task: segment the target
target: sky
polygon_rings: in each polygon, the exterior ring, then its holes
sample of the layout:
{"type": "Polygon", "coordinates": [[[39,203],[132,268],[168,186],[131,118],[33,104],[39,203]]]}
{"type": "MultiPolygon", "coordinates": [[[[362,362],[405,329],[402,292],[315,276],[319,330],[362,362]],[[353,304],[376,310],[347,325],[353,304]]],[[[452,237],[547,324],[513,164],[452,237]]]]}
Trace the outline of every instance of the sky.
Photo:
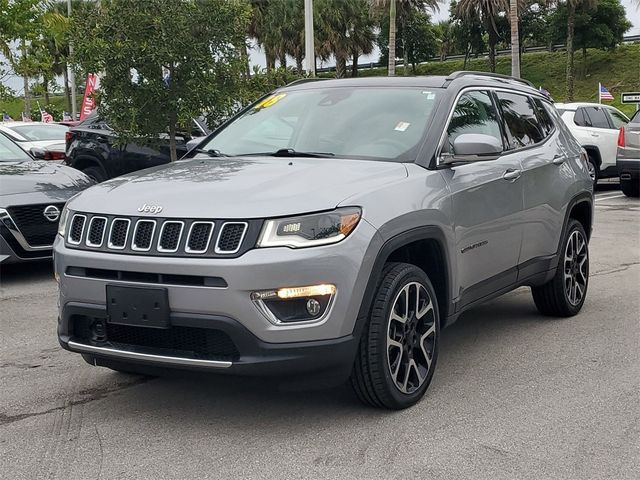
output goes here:
{"type": "MultiPolygon", "coordinates": [[[[621,0],[626,10],[627,19],[634,25],[625,35],[636,35],[640,34],[640,8],[634,2],[634,0],[621,0]]],[[[450,0],[441,0],[440,4],[441,6],[439,11],[433,14],[433,21],[435,22],[446,19],[449,14],[449,6],[450,0]]],[[[2,82],[10,87],[18,94],[22,94],[22,80],[14,75],[3,79],[2,82]]],[[[253,50],[250,55],[252,63],[264,67],[265,63],[264,54],[258,50],[253,50]]],[[[370,62],[374,62],[378,60],[378,51],[369,56],[360,60],[362,64],[370,62]]]]}

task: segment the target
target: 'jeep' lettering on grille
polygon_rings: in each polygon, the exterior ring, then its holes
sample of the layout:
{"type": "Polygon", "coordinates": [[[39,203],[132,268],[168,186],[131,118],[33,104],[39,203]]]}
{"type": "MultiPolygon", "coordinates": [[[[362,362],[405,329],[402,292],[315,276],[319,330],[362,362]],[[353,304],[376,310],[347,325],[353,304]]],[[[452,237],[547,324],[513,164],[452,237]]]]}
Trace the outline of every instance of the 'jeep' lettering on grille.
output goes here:
{"type": "Polygon", "coordinates": [[[163,209],[163,207],[158,205],[149,205],[145,203],[142,206],[138,208],[138,212],[143,213],[147,213],[156,214],[160,213],[163,209]]]}

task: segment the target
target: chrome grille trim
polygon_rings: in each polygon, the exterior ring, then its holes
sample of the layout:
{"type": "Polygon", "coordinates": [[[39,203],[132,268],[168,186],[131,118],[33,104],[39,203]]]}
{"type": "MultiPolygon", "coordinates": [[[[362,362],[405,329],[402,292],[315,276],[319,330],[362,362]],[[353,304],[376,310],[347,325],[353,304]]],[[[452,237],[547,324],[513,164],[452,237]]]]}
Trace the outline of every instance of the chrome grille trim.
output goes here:
{"type": "Polygon", "coordinates": [[[215,223],[208,221],[194,221],[191,225],[187,237],[187,241],[185,245],[185,252],[192,254],[202,254],[207,252],[209,248],[211,240],[215,227],[215,223]],[[205,248],[201,250],[196,250],[189,248],[189,242],[195,225],[209,225],[210,229],[205,248]]]}
{"type": "Polygon", "coordinates": [[[225,222],[220,229],[216,242],[216,245],[213,251],[218,254],[234,254],[238,252],[242,246],[245,237],[248,229],[248,222],[225,222]],[[229,225],[242,225],[244,228],[241,236],[236,248],[233,250],[219,250],[219,243],[222,235],[225,229],[229,225]]]}
{"type": "Polygon", "coordinates": [[[129,235],[131,224],[131,220],[127,218],[115,217],[111,222],[109,230],[107,246],[109,249],[118,250],[123,250],[126,248],[129,237],[129,235]],[[111,241],[112,233],[114,226],[118,221],[125,221],[127,224],[125,238],[122,246],[114,245],[111,241]]]}
{"type": "Polygon", "coordinates": [[[101,216],[93,216],[90,221],[87,229],[87,233],[85,241],[85,244],[90,247],[101,247],[104,241],[105,233],[107,229],[108,223],[108,218],[101,216]],[[93,226],[96,220],[104,220],[104,224],[102,229],[101,238],[99,243],[94,243],[90,242],[90,238],[93,226]]]}
{"type": "Polygon", "coordinates": [[[174,253],[178,251],[182,239],[182,235],[184,230],[184,221],[167,220],[162,223],[158,237],[156,250],[159,252],[166,253],[174,253]],[[171,224],[175,224],[180,225],[180,231],[179,229],[178,239],[176,243],[176,247],[173,249],[166,249],[161,246],[162,239],[166,226],[171,224]]]}
{"type": "Polygon", "coordinates": [[[131,248],[133,251],[146,252],[150,251],[153,244],[153,240],[156,228],[156,220],[140,219],[136,222],[133,233],[132,238],[131,248]],[[140,225],[147,223],[152,224],[151,237],[149,243],[149,248],[142,248],[138,247],[135,243],[135,239],[138,229],[140,225]]]}
{"type": "Polygon", "coordinates": [[[79,214],[75,214],[69,223],[68,227],[69,231],[67,237],[67,242],[72,245],[81,245],[82,239],[86,225],[86,219],[87,219],[86,215],[79,214]],[[79,240],[74,242],[71,237],[74,223],[77,217],[82,219],[82,227],[79,240]]]}

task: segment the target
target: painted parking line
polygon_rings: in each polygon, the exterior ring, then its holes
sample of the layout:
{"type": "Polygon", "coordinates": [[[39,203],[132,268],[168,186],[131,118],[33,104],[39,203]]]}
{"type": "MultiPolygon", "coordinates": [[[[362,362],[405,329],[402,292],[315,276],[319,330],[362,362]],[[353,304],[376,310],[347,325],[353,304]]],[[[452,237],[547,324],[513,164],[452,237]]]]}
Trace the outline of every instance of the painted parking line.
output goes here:
{"type": "Polygon", "coordinates": [[[597,195],[595,200],[597,204],[601,199],[603,201],[618,198],[625,197],[625,195],[623,194],[617,194],[617,195],[605,197],[599,197],[597,195]]]}
{"type": "Polygon", "coordinates": [[[617,192],[608,192],[596,193],[595,196],[596,199],[601,199],[612,198],[617,197],[621,195],[620,191],[615,191],[617,192]]]}

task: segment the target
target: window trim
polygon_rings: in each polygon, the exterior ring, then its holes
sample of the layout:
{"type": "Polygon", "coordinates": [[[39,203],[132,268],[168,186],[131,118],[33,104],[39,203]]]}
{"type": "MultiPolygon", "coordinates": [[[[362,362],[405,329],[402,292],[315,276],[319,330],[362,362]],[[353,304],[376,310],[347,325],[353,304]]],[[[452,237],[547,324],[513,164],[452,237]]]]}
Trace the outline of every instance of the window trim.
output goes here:
{"type": "MultiPolygon", "coordinates": [[[[515,93],[532,99],[534,95],[516,90],[506,88],[487,86],[473,86],[461,89],[456,96],[454,101],[451,107],[435,153],[435,168],[449,168],[452,164],[441,163],[442,152],[446,138],[447,131],[452,119],[456,107],[461,96],[471,91],[487,91],[492,92],[491,96],[493,101],[496,92],[500,91],[508,93],[515,93]]],[[[554,121],[554,129],[545,137],[544,141],[528,146],[510,150],[504,150],[497,158],[502,157],[534,148],[537,148],[547,143],[557,131],[557,127],[554,121]]],[[[505,134],[505,125],[502,116],[502,111],[498,107],[498,112],[501,122],[501,131],[505,134]]],[[[535,96],[544,102],[549,102],[544,98],[535,96]]],[[[486,161],[491,161],[495,159],[493,157],[491,160],[487,159],[486,161]]]]}

